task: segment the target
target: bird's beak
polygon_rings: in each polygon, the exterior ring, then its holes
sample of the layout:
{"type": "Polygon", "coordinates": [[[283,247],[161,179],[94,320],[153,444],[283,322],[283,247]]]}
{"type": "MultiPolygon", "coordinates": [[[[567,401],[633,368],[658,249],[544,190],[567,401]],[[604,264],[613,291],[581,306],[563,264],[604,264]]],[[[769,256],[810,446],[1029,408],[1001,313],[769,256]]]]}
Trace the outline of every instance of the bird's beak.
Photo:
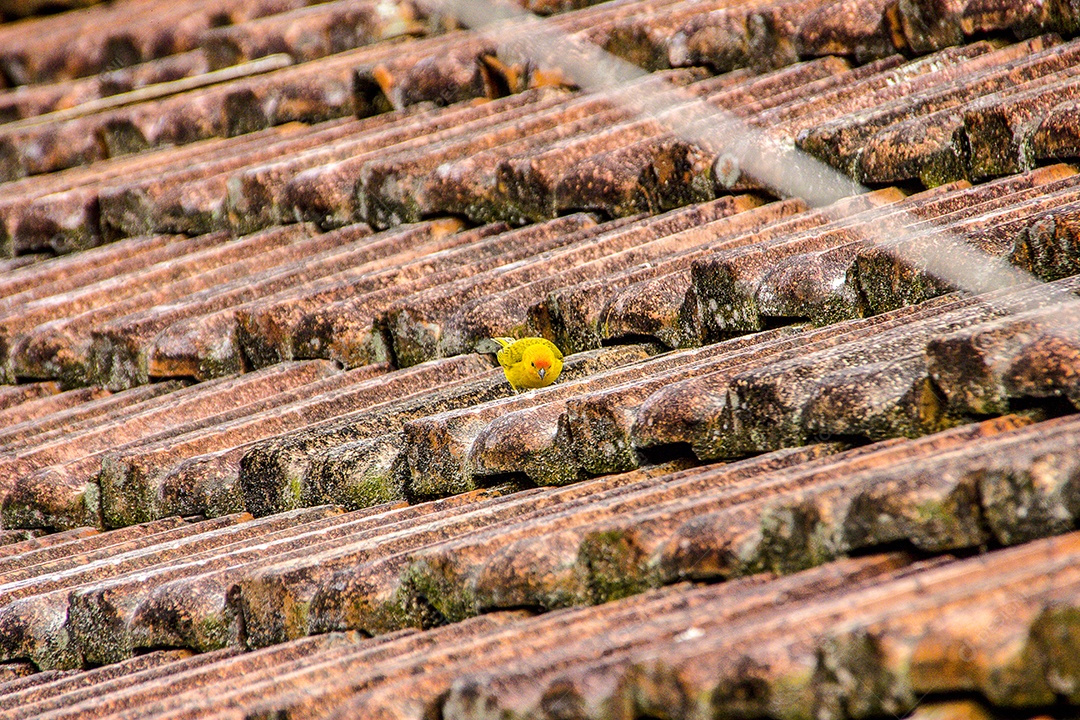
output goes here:
{"type": "Polygon", "coordinates": [[[538,368],[537,371],[538,374],[541,379],[545,378],[546,373],[546,369],[542,368],[538,368]]]}

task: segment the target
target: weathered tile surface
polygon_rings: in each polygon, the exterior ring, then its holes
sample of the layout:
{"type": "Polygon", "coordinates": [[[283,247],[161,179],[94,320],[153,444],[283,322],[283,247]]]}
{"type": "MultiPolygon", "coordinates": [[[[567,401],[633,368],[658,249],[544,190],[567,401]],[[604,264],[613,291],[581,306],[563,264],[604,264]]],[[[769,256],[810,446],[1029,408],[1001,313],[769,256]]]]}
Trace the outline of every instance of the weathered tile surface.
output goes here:
{"type": "MultiPolygon", "coordinates": [[[[730,0],[529,1],[552,25],[652,70],[633,90],[672,85],[773,135],[783,148],[804,147],[872,187],[823,209],[776,195],[731,159],[672,135],[665,116],[639,119],[612,93],[582,91],[554,65],[521,61],[495,38],[459,28],[430,0],[370,3],[225,0],[115,2],[0,27],[0,298],[0,592],[0,718],[663,717],[1066,717],[1075,709],[1080,340],[1075,305],[1080,241],[1076,168],[1077,146],[1077,10],[1066,2],[730,0]],[[939,247],[943,233],[1050,282],[968,296],[894,254],[939,247]],[[545,335],[566,351],[566,370],[553,386],[515,396],[492,359],[472,352],[489,335],[545,335]]],[[[39,11],[34,0],[0,0],[0,16],[39,11]]]]}
{"type": "Polygon", "coordinates": [[[161,395],[154,393],[119,393],[125,402],[110,405],[104,413],[94,413],[31,439],[3,462],[5,470],[4,501],[7,526],[100,525],[100,494],[95,480],[105,453],[157,436],[170,436],[189,425],[224,412],[235,411],[247,405],[318,379],[337,374],[337,368],[326,363],[315,362],[282,365],[265,371],[180,389],[174,385],[168,388],[175,391],[161,395]]]}
{"type": "MultiPolygon", "coordinates": [[[[339,635],[293,642],[247,654],[218,651],[93,683],[101,711],[125,711],[133,717],[207,713],[225,703],[257,713],[287,712],[293,716],[328,717],[377,711],[391,717],[420,717],[438,711],[445,717],[479,717],[493,710],[541,717],[555,702],[582,710],[624,704],[654,713],[673,706],[695,708],[707,698],[711,710],[799,711],[830,716],[841,703],[853,717],[872,717],[886,709],[909,711],[926,692],[949,692],[977,686],[996,708],[1017,708],[1032,697],[1047,698],[1050,679],[1040,674],[1014,675],[991,686],[983,679],[986,671],[1005,673],[1019,655],[1049,659],[1068,651],[1066,636],[1047,632],[1067,628],[1065,613],[1074,601],[1073,535],[969,559],[914,563],[903,555],[872,556],[838,563],[781,578],[760,576],[697,589],[682,585],[590,608],[566,610],[529,618],[522,612],[500,613],[421,633],[398,633],[366,641],[339,635]],[[946,674],[940,667],[962,647],[971,661],[946,674]],[[763,691],[749,696],[730,690],[751,681],[763,691]],[[993,622],[998,632],[989,638],[982,622],[993,622]],[[867,642],[878,662],[864,661],[867,642]],[[927,621],[938,631],[932,638],[924,633],[927,621]]],[[[67,718],[89,708],[89,689],[65,705],[62,696],[37,697],[24,690],[37,703],[10,715],[24,718],[30,710],[58,709],[67,718]]]]}

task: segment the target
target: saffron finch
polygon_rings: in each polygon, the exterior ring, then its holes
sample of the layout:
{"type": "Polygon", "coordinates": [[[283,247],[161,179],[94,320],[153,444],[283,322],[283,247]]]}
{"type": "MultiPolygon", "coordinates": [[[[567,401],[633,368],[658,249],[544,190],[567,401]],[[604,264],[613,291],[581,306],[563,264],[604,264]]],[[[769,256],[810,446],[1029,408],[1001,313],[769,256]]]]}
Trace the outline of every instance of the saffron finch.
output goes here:
{"type": "Polygon", "coordinates": [[[554,383],[562,371],[563,356],[559,348],[545,338],[533,337],[518,339],[506,337],[499,337],[490,339],[501,347],[497,353],[497,358],[512,388],[517,392],[524,388],[540,388],[554,383]]]}

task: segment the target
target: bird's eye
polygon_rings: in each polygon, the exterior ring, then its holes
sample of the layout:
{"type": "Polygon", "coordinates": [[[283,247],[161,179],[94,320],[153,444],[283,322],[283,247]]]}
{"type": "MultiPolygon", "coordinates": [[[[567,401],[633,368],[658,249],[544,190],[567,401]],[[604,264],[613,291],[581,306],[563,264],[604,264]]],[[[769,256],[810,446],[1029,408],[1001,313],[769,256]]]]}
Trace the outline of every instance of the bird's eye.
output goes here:
{"type": "Polygon", "coordinates": [[[534,367],[536,367],[535,362],[533,362],[530,364],[534,367]]]}

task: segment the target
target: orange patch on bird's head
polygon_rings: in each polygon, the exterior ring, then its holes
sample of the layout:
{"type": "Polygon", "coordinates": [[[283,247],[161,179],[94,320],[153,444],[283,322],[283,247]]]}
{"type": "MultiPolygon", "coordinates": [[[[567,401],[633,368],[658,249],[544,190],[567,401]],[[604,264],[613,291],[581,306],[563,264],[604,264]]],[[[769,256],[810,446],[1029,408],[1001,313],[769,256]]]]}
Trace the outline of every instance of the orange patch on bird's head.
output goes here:
{"type": "Polygon", "coordinates": [[[535,369],[546,371],[550,369],[554,358],[549,349],[541,345],[528,347],[523,354],[523,360],[535,369]]]}

